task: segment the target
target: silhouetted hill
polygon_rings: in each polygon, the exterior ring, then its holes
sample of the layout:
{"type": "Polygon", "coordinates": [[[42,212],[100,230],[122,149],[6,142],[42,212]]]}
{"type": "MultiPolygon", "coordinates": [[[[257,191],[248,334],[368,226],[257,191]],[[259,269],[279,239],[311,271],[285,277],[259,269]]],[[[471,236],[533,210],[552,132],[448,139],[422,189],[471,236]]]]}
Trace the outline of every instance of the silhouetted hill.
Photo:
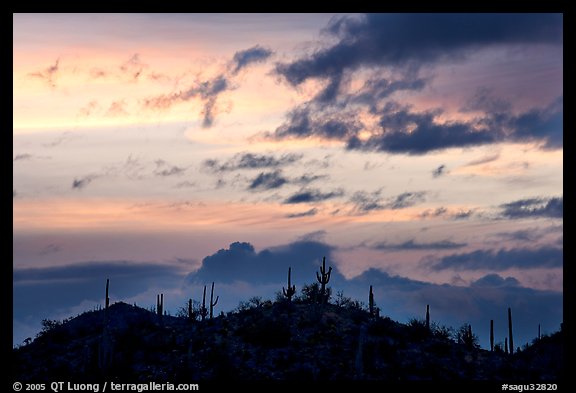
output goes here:
{"type": "Polygon", "coordinates": [[[516,383],[523,381],[535,382],[556,381],[562,377],[562,332],[543,338],[521,352],[510,355],[500,352],[491,352],[468,345],[456,343],[445,328],[432,327],[429,331],[423,322],[413,321],[409,324],[402,324],[386,318],[374,316],[356,305],[341,306],[266,301],[205,321],[190,320],[184,317],[160,316],[148,310],[119,302],[110,306],[108,310],[86,312],[63,323],[50,325],[30,344],[13,350],[13,377],[19,381],[92,381],[104,379],[118,381],[188,381],[223,380],[382,380],[393,381],[416,380],[506,380],[516,383]]]}

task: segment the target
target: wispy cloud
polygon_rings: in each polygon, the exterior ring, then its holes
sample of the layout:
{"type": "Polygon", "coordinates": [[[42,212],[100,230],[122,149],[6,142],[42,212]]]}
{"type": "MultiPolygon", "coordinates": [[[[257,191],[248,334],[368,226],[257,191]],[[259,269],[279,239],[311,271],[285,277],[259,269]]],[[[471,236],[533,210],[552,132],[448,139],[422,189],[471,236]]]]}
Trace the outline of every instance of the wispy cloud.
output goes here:
{"type": "Polygon", "coordinates": [[[515,219],[520,218],[540,217],[561,218],[563,217],[563,197],[553,197],[551,198],[534,198],[524,199],[500,205],[502,210],[501,214],[503,217],[515,219]]]}
{"type": "Polygon", "coordinates": [[[453,242],[449,240],[445,240],[427,243],[420,243],[415,241],[412,239],[405,242],[397,244],[393,244],[385,242],[377,243],[369,247],[376,249],[383,250],[392,250],[396,251],[407,250],[446,250],[462,248],[468,245],[465,243],[459,243],[453,242]]]}
{"type": "Polygon", "coordinates": [[[284,200],[283,204],[292,204],[305,203],[318,202],[342,196],[344,195],[344,191],[342,189],[338,189],[328,192],[323,192],[318,189],[303,189],[293,194],[284,200]]]}
{"type": "Polygon", "coordinates": [[[258,45],[245,50],[239,51],[234,54],[230,68],[230,72],[235,75],[241,70],[245,68],[251,64],[256,63],[262,62],[268,59],[273,53],[271,50],[258,45]]]}
{"type": "Polygon", "coordinates": [[[446,166],[443,164],[441,165],[432,171],[432,176],[433,178],[437,178],[441,176],[446,174],[446,166]]]}
{"type": "Polygon", "coordinates": [[[287,153],[277,157],[273,155],[250,153],[238,153],[226,162],[222,163],[216,159],[211,159],[203,161],[203,167],[214,172],[223,172],[247,169],[262,169],[277,168],[289,165],[300,160],[303,156],[299,154],[291,154],[287,153]]]}
{"type": "Polygon", "coordinates": [[[83,177],[79,178],[75,178],[72,183],[72,189],[80,190],[84,188],[88,185],[93,181],[100,177],[100,175],[94,174],[90,174],[92,175],[87,175],[83,177]]]}
{"type": "Polygon", "coordinates": [[[165,110],[178,103],[186,102],[194,98],[198,98],[202,103],[202,126],[209,129],[213,124],[218,112],[217,100],[220,95],[227,91],[233,90],[237,88],[235,77],[240,71],[253,64],[264,61],[274,53],[270,50],[260,46],[254,46],[254,47],[241,51],[235,53],[226,70],[215,76],[204,80],[198,79],[191,85],[187,89],[172,93],[159,95],[148,98],[143,101],[144,107],[148,109],[154,109],[165,110]]]}
{"type": "Polygon", "coordinates": [[[293,218],[308,217],[316,215],[318,213],[318,209],[317,208],[313,208],[306,211],[295,213],[288,214],[284,217],[289,218],[293,218]]]}
{"type": "Polygon", "coordinates": [[[43,70],[35,72],[30,73],[27,75],[34,78],[38,78],[47,83],[49,87],[54,88],[56,87],[56,81],[60,65],[60,59],[58,58],[53,65],[49,66],[43,70]]]}
{"type": "Polygon", "coordinates": [[[459,270],[482,270],[503,271],[512,268],[524,269],[545,268],[561,268],[563,265],[563,249],[549,246],[533,249],[521,248],[493,250],[478,250],[468,253],[458,254],[446,256],[435,262],[431,262],[429,265],[432,270],[444,270],[448,269],[459,270]]]}
{"type": "Polygon", "coordinates": [[[417,204],[425,201],[426,192],[422,191],[417,192],[405,192],[395,197],[388,203],[384,207],[395,210],[397,209],[401,209],[413,206],[417,204]]]}
{"type": "Polygon", "coordinates": [[[279,188],[289,182],[286,178],[281,175],[281,171],[277,170],[272,172],[262,172],[255,177],[250,183],[248,187],[249,190],[267,190],[279,188]]]}

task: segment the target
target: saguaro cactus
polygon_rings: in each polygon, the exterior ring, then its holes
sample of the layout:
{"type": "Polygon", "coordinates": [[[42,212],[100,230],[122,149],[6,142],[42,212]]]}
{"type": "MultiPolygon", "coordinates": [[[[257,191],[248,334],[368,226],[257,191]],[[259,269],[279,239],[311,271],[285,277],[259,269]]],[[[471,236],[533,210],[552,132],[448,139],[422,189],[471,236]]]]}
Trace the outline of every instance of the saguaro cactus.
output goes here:
{"type": "Polygon", "coordinates": [[[202,305],[202,306],[200,310],[201,320],[204,321],[206,316],[208,315],[208,311],[206,307],[206,286],[204,286],[202,305]]]}
{"type": "Polygon", "coordinates": [[[429,305],[427,305],[426,314],[426,328],[429,332],[430,330],[430,320],[429,305]]]}
{"type": "Polygon", "coordinates": [[[214,318],[213,317],[213,307],[217,305],[219,298],[219,296],[217,296],[216,301],[213,301],[214,287],[214,283],[213,281],[211,289],[210,308],[210,319],[214,318]]]}
{"type": "Polygon", "coordinates": [[[505,353],[507,354],[509,353],[508,348],[508,339],[509,338],[505,337],[505,341],[504,345],[505,353]]]}
{"type": "Polygon", "coordinates": [[[538,340],[542,339],[541,338],[541,326],[542,325],[538,324],[538,340]]]}
{"type": "Polygon", "coordinates": [[[512,322],[512,318],[511,309],[509,306],[508,311],[508,319],[509,339],[509,351],[511,355],[514,353],[513,335],[512,322]]]}
{"type": "Polygon", "coordinates": [[[494,321],[492,320],[490,320],[490,345],[491,351],[494,351],[494,321]]]}
{"type": "Polygon", "coordinates": [[[289,267],[288,274],[288,283],[287,288],[286,290],[283,286],[283,292],[284,296],[288,298],[288,302],[292,302],[291,301],[292,296],[296,293],[295,285],[291,285],[291,267],[289,267]]]}
{"type": "Polygon", "coordinates": [[[375,304],[374,302],[373,287],[374,286],[370,285],[369,294],[369,312],[371,316],[375,315],[376,311],[374,306],[375,304]]]}
{"type": "Polygon", "coordinates": [[[192,299],[189,299],[188,304],[188,318],[189,320],[193,320],[193,314],[192,299]]]}
{"type": "Polygon", "coordinates": [[[326,284],[329,282],[332,269],[332,267],[330,267],[328,271],[326,271],[325,262],[325,257],[323,257],[323,261],[322,266],[320,269],[320,275],[317,271],[316,273],[317,279],[321,285],[321,303],[323,304],[327,303],[328,297],[326,294],[326,284]]]}
{"type": "Polygon", "coordinates": [[[158,296],[157,294],[157,315],[162,316],[163,314],[163,294],[159,294],[158,296]]]}
{"type": "Polygon", "coordinates": [[[105,309],[108,310],[109,306],[109,279],[107,279],[106,286],[105,306],[105,309]]]}

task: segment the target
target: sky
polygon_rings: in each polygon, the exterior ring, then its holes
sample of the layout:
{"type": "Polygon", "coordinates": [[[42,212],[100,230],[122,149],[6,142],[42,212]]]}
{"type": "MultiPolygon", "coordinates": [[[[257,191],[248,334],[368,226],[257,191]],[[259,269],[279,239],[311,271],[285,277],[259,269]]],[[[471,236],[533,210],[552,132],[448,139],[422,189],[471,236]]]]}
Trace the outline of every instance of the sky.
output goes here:
{"type": "Polygon", "coordinates": [[[536,338],[539,323],[547,335],[559,329],[563,314],[563,15],[551,14],[13,14],[13,344],[38,334],[41,319],[64,319],[102,305],[106,279],[110,278],[110,299],[151,308],[158,293],[164,293],[165,309],[174,315],[189,298],[199,301],[204,285],[213,283],[220,300],[216,311],[229,311],[255,295],[272,300],[285,283],[289,266],[298,291],[313,282],[323,256],[334,270],[330,285],[334,291],[367,303],[370,284],[382,314],[403,323],[423,317],[429,303],[432,322],[457,328],[469,322],[484,348],[489,347],[489,323],[494,319],[496,342],[505,341],[508,307],[512,308],[516,345],[521,346],[536,338]]]}

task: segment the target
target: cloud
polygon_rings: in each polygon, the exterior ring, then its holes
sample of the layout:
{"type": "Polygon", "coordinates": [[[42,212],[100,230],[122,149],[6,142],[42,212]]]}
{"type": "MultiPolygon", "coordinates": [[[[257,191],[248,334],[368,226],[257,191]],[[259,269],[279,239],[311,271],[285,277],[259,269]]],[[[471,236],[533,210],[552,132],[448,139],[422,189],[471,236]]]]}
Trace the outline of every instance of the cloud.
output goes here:
{"type": "Polygon", "coordinates": [[[478,111],[490,113],[494,113],[509,112],[512,108],[511,104],[508,102],[495,96],[491,90],[485,87],[479,87],[474,94],[465,104],[460,110],[462,112],[478,111]]]}
{"type": "Polygon", "coordinates": [[[289,181],[281,175],[281,171],[278,170],[273,172],[262,172],[255,177],[250,183],[248,190],[267,190],[280,188],[289,181]]]}
{"type": "Polygon", "coordinates": [[[484,270],[501,271],[513,268],[525,269],[546,268],[562,268],[563,264],[563,249],[545,246],[540,248],[532,249],[523,248],[492,250],[477,250],[469,253],[457,254],[442,257],[439,261],[430,263],[430,267],[436,271],[449,269],[460,270],[484,270]]]}
{"type": "Polygon", "coordinates": [[[418,155],[449,148],[477,146],[502,142],[538,142],[543,149],[557,149],[562,147],[563,123],[563,98],[559,97],[548,106],[534,108],[522,113],[513,113],[510,103],[493,96],[492,91],[486,88],[479,88],[460,111],[481,111],[481,115],[470,120],[446,120],[441,109],[418,112],[409,106],[402,106],[389,99],[396,91],[420,91],[428,84],[428,79],[419,76],[421,65],[429,66],[448,61],[460,61],[476,50],[514,45],[539,44],[562,45],[562,28],[563,18],[561,14],[532,15],[526,14],[371,14],[333,19],[325,31],[337,41],[295,61],[277,64],[274,70],[293,86],[297,86],[310,79],[320,79],[325,87],[310,101],[291,110],[283,124],[265,136],[272,139],[297,138],[318,138],[343,141],[348,149],[418,155]],[[349,91],[353,74],[372,72],[376,77],[370,77],[358,91],[349,91]],[[379,118],[377,125],[365,124],[365,112],[379,118]],[[396,76],[389,78],[378,76],[386,71],[396,76]]]}
{"type": "Polygon", "coordinates": [[[42,249],[39,253],[39,255],[46,255],[56,253],[61,251],[62,249],[62,247],[58,245],[54,244],[49,244],[42,248],[42,249]]]}
{"type": "Polygon", "coordinates": [[[137,81],[142,74],[144,70],[148,65],[142,62],[138,53],[134,53],[126,62],[124,62],[120,67],[121,72],[129,76],[130,80],[137,81]]]}
{"type": "Polygon", "coordinates": [[[294,213],[288,214],[284,217],[288,218],[296,218],[313,216],[317,214],[318,212],[317,208],[313,208],[306,211],[298,213],[294,213]]]}
{"type": "Polygon", "coordinates": [[[257,45],[253,47],[245,50],[239,51],[235,53],[232,60],[231,71],[232,74],[235,75],[241,70],[249,65],[267,60],[273,53],[272,51],[263,47],[257,45]]]}
{"type": "Polygon", "coordinates": [[[203,258],[201,268],[187,277],[190,282],[203,282],[216,281],[226,283],[237,281],[242,281],[261,284],[283,282],[286,276],[288,267],[292,267],[292,278],[294,282],[301,283],[312,279],[323,256],[327,258],[328,264],[332,259],[332,247],[318,241],[299,241],[282,246],[265,249],[256,253],[254,246],[246,242],[235,242],[211,255],[203,258]]]}
{"type": "Polygon", "coordinates": [[[518,218],[543,217],[556,218],[563,218],[563,197],[553,197],[551,198],[536,198],[524,199],[500,205],[503,211],[500,213],[503,217],[515,219],[518,218]]]}
{"type": "Polygon", "coordinates": [[[437,178],[445,174],[446,174],[446,166],[443,164],[437,168],[432,171],[432,176],[433,178],[437,178]]]}
{"type": "Polygon", "coordinates": [[[469,162],[464,165],[466,167],[470,166],[474,166],[483,164],[495,161],[500,158],[500,153],[496,153],[494,154],[488,155],[475,160],[473,160],[469,162]]]}
{"type": "Polygon", "coordinates": [[[286,199],[283,203],[286,204],[294,204],[303,203],[318,202],[338,197],[344,195],[344,191],[342,189],[338,189],[328,192],[324,193],[317,189],[303,189],[293,194],[286,199]]]}
{"type": "Polygon", "coordinates": [[[374,210],[381,210],[387,207],[382,203],[381,190],[378,190],[371,193],[364,191],[355,192],[351,198],[350,197],[350,202],[354,204],[353,211],[360,214],[364,214],[374,210]]]}
{"type": "Polygon", "coordinates": [[[466,210],[461,210],[463,209],[458,210],[448,209],[442,206],[435,209],[428,209],[421,212],[418,216],[423,219],[431,218],[444,217],[454,220],[462,220],[470,218],[474,212],[472,209],[466,210]]]}
{"type": "Polygon", "coordinates": [[[44,70],[31,73],[28,74],[28,76],[40,79],[44,81],[52,88],[56,88],[56,79],[59,69],[60,63],[60,59],[58,58],[53,65],[49,66],[44,70]]]}
{"type": "Polygon", "coordinates": [[[403,243],[397,244],[392,244],[384,242],[373,244],[371,248],[382,250],[392,250],[396,251],[407,250],[447,250],[461,248],[467,246],[467,243],[458,243],[447,240],[440,241],[428,243],[418,243],[412,239],[403,243]]]}
{"type": "Polygon", "coordinates": [[[272,155],[249,153],[238,153],[226,162],[222,163],[218,160],[214,159],[205,160],[202,166],[213,172],[223,172],[248,169],[258,169],[277,168],[289,165],[300,160],[304,156],[297,154],[291,154],[287,153],[277,157],[272,155]]]}
{"type": "Polygon", "coordinates": [[[22,153],[24,154],[18,154],[13,158],[13,162],[24,160],[29,160],[33,158],[33,155],[26,153],[22,153]]]}
{"type": "Polygon", "coordinates": [[[93,175],[88,175],[81,178],[75,178],[73,181],[72,185],[72,189],[82,189],[84,188],[94,180],[101,176],[100,175],[92,174],[93,175]]]}
{"type": "Polygon", "coordinates": [[[258,46],[241,51],[236,52],[227,69],[214,77],[202,80],[197,80],[186,89],[178,92],[154,96],[144,100],[143,104],[146,109],[154,109],[165,110],[178,103],[186,102],[194,98],[199,98],[202,103],[202,127],[206,128],[210,128],[213,124],[218,113],[217,99],[223,93],[237,88],[234,77],[243,69],[255,63],[262,62],[271,56],[272,52],[265,48],[258,46]]]}
{"type": "Polygon", "coordinates": [[[329,78],[333,80],[348,72],[364,67],[384,66],[393,67],[418,67],[423,64],[429,64],[444,60],[460,59],[474,50],[489,46],[542,43],[562,45],[563,15],[557,14],[411,14],[370,14],[358,16],[346,16],[332,20],[324,31],[337,39],[335,44],[321,49],[309,56],[289,63],[281,63],[276,66],[277,72],[293,85],[298,85],[311,78],[329,78]]]}
{"type": "Polygon", "coordinates": [[[110,117],[114,117],[121,116],[129,114],[128,113],[125,108],[126,104],[124,100],[120,100],[116,101],[113,101],[110,105],[105,115],[110,117]]]}
{"type": "Polygon", "coordinates": [[[96,100],[92,100],[84,107],[83,107],[79,110],[78,115],[81,116],[87,117],[91,115],[97,110],[101,107],[100,106],[96,100]]]}
{"type": "Polygon", "coordinates": [[[421,202],[425,201],[425,196],[426,192],[422,191],[417,192],[407,192],[400,194],[392,199],[390,202],[385,205],[385,207],[393,210],[407,208],[415,205],[421,202]]]}
{"type": "Polygon", "coordinates": [[[171,165],[165,161],[161,159],[155,161],[156,167],[153,173],[157,176],[164,177],[183,174],[187,169],[182,167],[171,165]]]}
{"type": "Polygon", "coordinates": [[[516,287],[521,285],[518,280],[512,277],[508,277],[504,279],[504,278],[495,273],[491,273],[484,276],[477,280],[472,282],[469,286],[476,287],[516,287]]]}

